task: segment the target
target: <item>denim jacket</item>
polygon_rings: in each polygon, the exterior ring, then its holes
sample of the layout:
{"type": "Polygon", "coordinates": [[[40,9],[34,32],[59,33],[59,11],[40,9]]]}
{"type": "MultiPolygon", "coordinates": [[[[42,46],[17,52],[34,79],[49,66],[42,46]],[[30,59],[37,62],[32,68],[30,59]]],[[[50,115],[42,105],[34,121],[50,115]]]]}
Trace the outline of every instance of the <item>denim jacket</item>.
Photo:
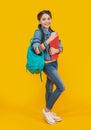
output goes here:
{"type": "MultiPolygon", "coordinates": [[[[42,34],[40,30],[38,29],[36,30],[35,30],[33,38],[33,45],[32,46],[35,52],[37,53],[43,51],[45,51],[45,60],[51,60],[51,57],[49,51],[50,45],[47,45],[46,42],[43,42],[41,45],[42,38],[42,34]]],[[[47,31],[43,26],[42,29],[44,33],[44,37],[45,41],[48,39],[52,32],[53,31],[48,32],[50,31],[47,31]]],[[[63,48],[60,40],[59,39],[58,47],[61,48],[62,48],[63,51],[63,48]]]]}

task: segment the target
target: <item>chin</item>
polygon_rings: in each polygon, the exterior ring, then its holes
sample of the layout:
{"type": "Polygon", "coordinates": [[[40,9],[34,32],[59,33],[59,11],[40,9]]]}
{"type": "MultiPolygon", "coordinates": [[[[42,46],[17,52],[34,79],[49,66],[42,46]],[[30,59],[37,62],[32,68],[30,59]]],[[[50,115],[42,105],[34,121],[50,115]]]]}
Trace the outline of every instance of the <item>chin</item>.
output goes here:
{"type": "Polygon", "coordinates": [[[47,29],[51,26],[45,26],[46,30],[47,29]]]}

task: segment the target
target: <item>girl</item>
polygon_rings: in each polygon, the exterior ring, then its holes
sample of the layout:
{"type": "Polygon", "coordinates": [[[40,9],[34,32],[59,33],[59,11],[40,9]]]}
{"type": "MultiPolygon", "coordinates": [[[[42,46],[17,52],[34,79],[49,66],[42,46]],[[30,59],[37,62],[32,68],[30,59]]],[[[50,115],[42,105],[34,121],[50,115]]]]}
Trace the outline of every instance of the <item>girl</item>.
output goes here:
{"type": "Polygon", "coordinates": [[[37,16],[39,23],[38,28],[39,29],[35,30],[33,40],[33,48],[36,54],[40,54],[43,50],[45,53],[45,65],[43,70],[47,77],[46,86],[46,105],[44,109],[42,111],[43,115],[45,119],[49,124],[53,124],[57,121],[61,121],[62,120],[61,117],[57,116],[54,112],[51,111],[53,107],[53,106],[60,95],[64,90],[65,88],[63,83],[60,77],[57,72],[57,71],[58,66],[57,59],[51,59],[51,57],[52,55],[62,53],[63,49],[62,45],[61,44],[59,40],[58,45],[58,49],[51,47],[50,46],[50,42],[54,40],[58,35],[58,34],[51,29],[50,24],[51,26],[52,17],[51,12],[48,10],[44,10],[40,12],[39,12],[37,16]],[[56,87],[55,91],[53,91],[53,83],[54,85],[55,83],[56,87]]]}

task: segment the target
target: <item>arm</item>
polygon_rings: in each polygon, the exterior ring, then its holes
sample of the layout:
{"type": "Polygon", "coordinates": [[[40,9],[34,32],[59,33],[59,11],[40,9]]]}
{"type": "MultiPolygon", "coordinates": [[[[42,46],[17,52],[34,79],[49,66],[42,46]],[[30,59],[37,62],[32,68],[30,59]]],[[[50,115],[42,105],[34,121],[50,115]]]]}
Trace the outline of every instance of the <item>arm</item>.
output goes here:
{"type": "Polygon", "coordinates": [[[58,45],[59,49],[58,47],[58,53],[62,53],[63,51],[63,47],[61,43],[61,41],[60,39],[58,45]]]}
{"type": "Polygon", "coordinates": [[[33,38],[33,46],[32,44],[33,50],[34,50],[36,54],[40,54],[41,52],[45,50],[46,46],[46,45],[45,41],[44,43],[41,43],[42,35],[41,31],[39,30],[35,30],[33,38]]]}
{"type": "Polygon", "coordinates": [[[34,34],[33,41],[33,45],[32,46],[36,54],[39,54],[47,48],[48,44],[50,44],[50,43],[57,35],[57,33],[55,32],[51,33],[51,35],[45,42],[41,43],[42,35],[40,30],[36,30],[34,34]]]}

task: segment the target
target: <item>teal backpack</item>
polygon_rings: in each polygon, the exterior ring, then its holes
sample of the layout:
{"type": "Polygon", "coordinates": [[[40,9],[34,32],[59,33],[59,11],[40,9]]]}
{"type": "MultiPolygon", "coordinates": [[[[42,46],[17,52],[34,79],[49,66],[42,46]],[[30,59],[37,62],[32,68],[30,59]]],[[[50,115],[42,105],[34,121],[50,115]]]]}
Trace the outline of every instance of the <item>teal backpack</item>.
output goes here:
{"type": "Polygon", "coordinates": [[[33,42],[33,38],[31,38],[30,41],[30,46],[28,48],[27,55],[27,59],[26,68],[30,73],[35,74],[40,74],[40,78],[42,82],[42,71],[44,67],[44,52],[43,50],[40,54],[36,54],[33,49],[32,46],[33,42]]]}

